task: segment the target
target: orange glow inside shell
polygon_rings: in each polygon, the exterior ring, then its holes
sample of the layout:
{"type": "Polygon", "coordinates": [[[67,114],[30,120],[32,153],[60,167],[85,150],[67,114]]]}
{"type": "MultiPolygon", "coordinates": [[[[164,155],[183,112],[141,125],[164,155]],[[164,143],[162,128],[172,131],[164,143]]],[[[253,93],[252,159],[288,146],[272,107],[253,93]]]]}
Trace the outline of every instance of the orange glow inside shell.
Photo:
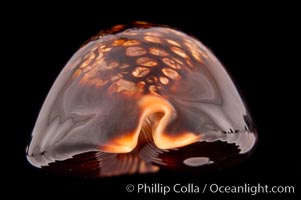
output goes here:
{"type": "Polygon", "coordinates": [[[181,133],[180,135],[172,136],[164,132],[167,125],[176,115],[175,111],[171,104],[166,100],[160,96],[150,95],[145,95],[139,100],[138,105],[141,108],[142,112],[137,129],[132,133],[126,134],[121,137],[112,139],[109,143],[99,148],[104,152],[117,153],[127,153],[132,151],[137,145],[139,136],[144,122],[152,115],[156,113],[162,113],[161,118],[155,120],[155,122],[152,128],[152,137],[156,146],[161,149],[171,149],[181,147],[196,142],[202,137],[193,133],[187,132],[181,133]]]}

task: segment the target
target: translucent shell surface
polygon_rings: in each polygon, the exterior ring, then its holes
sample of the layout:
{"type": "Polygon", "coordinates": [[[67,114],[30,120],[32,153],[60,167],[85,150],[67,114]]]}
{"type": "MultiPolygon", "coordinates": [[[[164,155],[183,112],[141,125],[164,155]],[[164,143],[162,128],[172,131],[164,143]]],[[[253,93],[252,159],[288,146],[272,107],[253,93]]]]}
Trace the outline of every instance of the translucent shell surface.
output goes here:
{"type": "Polygon", "coordinates": [[[99,33],[78,50],[64,68],[52,87],[41,110],[32,134],[32,139],[27,150],[27,157],[30,163],[35,166],[52,168],[72,173],[87,174],[94,176],[108,176],[126,174],[156,172],[162,167],[176,169],[187,169],[224,162],[229,158],[233,156],[250,152],[256,141],[256,134],[250,117],[231,79],[217,58],[200,42],[184,33],[168,27],[153,25],[142,22],[137,22],[129,26],[119,25],[99,33]]]}

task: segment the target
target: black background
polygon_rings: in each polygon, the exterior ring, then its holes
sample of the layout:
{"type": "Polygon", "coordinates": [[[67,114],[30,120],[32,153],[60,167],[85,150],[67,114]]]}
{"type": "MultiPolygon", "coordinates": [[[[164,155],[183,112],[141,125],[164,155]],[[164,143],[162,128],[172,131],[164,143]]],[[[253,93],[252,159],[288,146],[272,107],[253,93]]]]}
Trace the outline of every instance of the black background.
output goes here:
{"type": "MultiPolygon", "coordinates": [[[[294,65],[287,64],[290,59],[286,53],[292,50],[285,45],[294,43],[291,39],[290,29],[294,13],[285,7],[272,5],[234,5],[227,8],[219,4],[207,6],[201,6],[185,3],[171,5],[163,7],[160,3],[146,2],[139,4],[120,4],[110,5],[105,3],[98,5],[86,2],[74,7],[70,6],[42,4],[18,4],[18,9],[11,6],[13,12],[4,18],[11,32],[9,41],[11,49],[7,57],[10,61],[7,67],[13,71],[7,75],[9,80],[3,87],[10,88],[7,99],[12,103],[10,114],[6,116],[10,123],[5,124],[9,129],[6,134],[10,139],[3,143],[5,155],[9,159],[3,159],[4,166],[9,168],[4,173],[8,187],[16,189],[10,195],[17,194],[18,189],[25,189],[24,197],[40,198],[39,191],[45,196],[59,197],[63,194],[74,196],[83,195],[88,199],[93,196],[97,199],[110,198],[104,196],[109,194],[112,199],[121,194],[124,198],[138,199],[145,198],[146,194],[127,193],[125,189],[126,184],[148,183],[146,184],[159,183],[168,185],[193,183],[199,185],[214,183],[232,185],[250,184],[287,185],[294,185],[298,194],[297,180],[301,177],[297,163],[300,159],[297,142],[297,136],[300,132],[294,120],[301,118],[290,114],[296,112],[298,102],[294,95],[293,88],[298,82],[291,78],[294,65]],[[102,29],[118,24],[127,23],[137,20],[145,21],[173,26],[200,39],[204,44],[210,48],[226,67],[244,97],[258,129],[259,138],[257,147],[251,157],[238,166],[209,174],[191,174],[171,172],[160,172],[156,174],[127,176],[92,180],[58,177],[43,172],[31,166],[27,161],[25,155],[25,149],[30,137],[36,118],[50,88],[66,62],[85,41],[102,29]]],[[[222,198],[221,194],[184,194],[174,196],[178,199],[186,199],[191,198],[202,199],[206,196],[222,198]]],[[[270,198],[288,199],[297,196],[290,194],[273,194],[271,195],[257,195],[253,199],[270,198]]],[[[156,194],[156,199],[167,198],[160,194],[156,194]]],[[[237,197],[240,195],[226,195],[226,197],[237,197]]],[[[250,194],[243,196],[251,198],[250,194]]]]}

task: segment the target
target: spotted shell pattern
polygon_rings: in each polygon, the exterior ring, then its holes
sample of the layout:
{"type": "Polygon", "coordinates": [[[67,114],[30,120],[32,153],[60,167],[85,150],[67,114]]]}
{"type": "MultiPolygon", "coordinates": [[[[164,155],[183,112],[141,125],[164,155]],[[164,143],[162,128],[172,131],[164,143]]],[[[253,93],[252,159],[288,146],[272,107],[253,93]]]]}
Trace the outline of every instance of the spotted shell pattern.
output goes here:
{"type": "Polygon", "coordinates": [[[160,26],[142,22],[136,22],[130,25],[117,25],[110,29],[102,31],[79,49],[67,64],[55,82],[42,108],[34,129],[31,142],[27,150],[27,158],[32,165],[39,167],[58,168],[69,173],[84,172],[93,176],[108,176],[124,174],[156,172],[162,167],[177,169],[186,169],[219,163],[226,158],[234,155],[245,154],[251,151],[256,141],[256,135],[252,121],[231,79],[217,58],[198,40],[180,31],[164,26],[160,26]]]}

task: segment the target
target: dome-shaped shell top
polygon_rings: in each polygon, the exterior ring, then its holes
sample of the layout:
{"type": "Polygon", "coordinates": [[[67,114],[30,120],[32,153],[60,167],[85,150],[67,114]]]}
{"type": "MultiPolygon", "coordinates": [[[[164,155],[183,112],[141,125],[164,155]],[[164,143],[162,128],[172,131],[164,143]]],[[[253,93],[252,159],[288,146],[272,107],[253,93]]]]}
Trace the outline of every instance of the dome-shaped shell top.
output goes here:
{"type": "Polygon", "coordinates": [[[215,163],[237,154],[244,154],[250,151],[255,144],[256,138],[251,119],[231,79],[217,58],[200,42],[196,39],[172,28],[139,22],[129,26],[119,25],[101,32],[90,40],[77,51],[67,64],[53,85],[42,108],[32,134],[32,139],[27,151],[28,160],[33,165],[39,167],[60,163],[61,169],[65,168],[70,171],[93,171],[95,176],[106,176],[140,172],[140,173],[157,171],[161,166],[176,168],[181,165],[190,168],[215,163]]]}

